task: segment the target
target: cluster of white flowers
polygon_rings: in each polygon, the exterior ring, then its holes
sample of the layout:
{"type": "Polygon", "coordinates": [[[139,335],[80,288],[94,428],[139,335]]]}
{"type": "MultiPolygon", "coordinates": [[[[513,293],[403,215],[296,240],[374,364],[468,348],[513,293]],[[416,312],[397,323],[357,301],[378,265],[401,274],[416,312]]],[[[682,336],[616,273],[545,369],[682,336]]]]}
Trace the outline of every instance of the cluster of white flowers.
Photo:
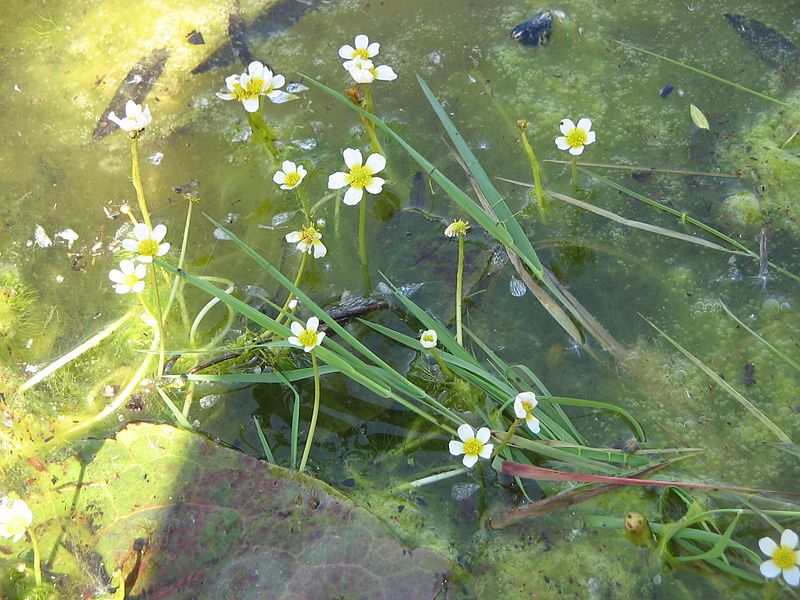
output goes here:
{"type": "Polygon", "coordinates": [[[217,96],[224,100],[233,100],[241,102],[247,112],[254,113],[259,110],[261,96],[264,96],[274,103],[283,103],[295,97],[279,89],[285,85],[285,79],[283,75],[273,73],[269,68],[259,61],[252,61],[245,72],[231,75],[225,79],[228,92],[218,92],[217,96]]]}
{"type": "Polygon", "coordinates": [[[376,42],[369,43],[368,35],[358,34],[354,41],[355,47],[350,45],[343,45],[339,50],[339,56],[344,60],[343,67],[351,76],[356,83],[363,84],[369,84],[376,80],[391,81],[397,79],[397,75],[390,66],[385,65],[375,66],[372,59],[379,53],[380,44],[376,42]]]}
{"type": "Polygon", "coordinates": [[[140,293],[144,290],[147,270],[146,265],[153,262],[154,257],[164,256],[170,249],[170,244],[163,241],[167,233],[166,225],[160,224],[152,229],[143,223],[139,223],[133,227],[133,236],[122,241],[122,248],[134,254],[134,260],[126,259],[121,260],[118,269],[112,269],[108,275],[113,284],[115,292],[119,294],[140,293]]]}

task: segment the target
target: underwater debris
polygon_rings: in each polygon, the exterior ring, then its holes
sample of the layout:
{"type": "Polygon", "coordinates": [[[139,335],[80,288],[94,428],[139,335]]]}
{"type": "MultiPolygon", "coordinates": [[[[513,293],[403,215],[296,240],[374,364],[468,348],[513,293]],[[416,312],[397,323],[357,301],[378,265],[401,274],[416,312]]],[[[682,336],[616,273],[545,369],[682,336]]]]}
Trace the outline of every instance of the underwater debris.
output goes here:
{"type": "Polygon", "coordinates": [[[662,98],[666,98],[673,92],[674,88],[674,86],[670,84],[667,84],[662,87],[659,91],[659,96],[662,98]]]}
{"type": "Polygon", "coordinates": [[[548,10],[544,10],[537,13],[530,19],[521,23],[514,27],[510,33],[511,37],[523,45],[544,46],[549,43],[552,33],[553,20],[552,13],[548,10]]]}
{"type": "Polygon", "coordinates": [[[196,30],[192,30],[187,36],[187,42],[192,45],[204,45],[205,41],[202,33],[196,30]]]}
{"type": "MultiPolygon", "coordinates": [[[[243,28],[242,39],[242,44],[259,45],[271,37],[293,26],[308,12],[317,8],[319,3],[306,3],[295,0],[281,0],[269,6],[250,24],[243,28]]],[[[238,58],[233,42],[229,42],[215,51],[204,61],[190,72],[195,75],[209,71],[216,70],[231,64],[238,58]]]]}
{"type": "Polygon", "coordinates": [[[108,117],[112,113],[125,113],[126,102],[131,101],[137,104],[141,104],[164,69],[169,53],[165,47],[154,51],[139,61],[126,75],[117,88],[112,99],[97,124],[92,134],[92,140],[101,140],[119,127],[108,117]]]}
{"type": "Polygon", "coordinates": [[[800,60],[800,49],[792,41],[776,30],[757,20],[738,15],[726,13],[724,15],[734,29],[746,42],[751,51],[764,63],[774,67],[796,70],[800,60]]]}

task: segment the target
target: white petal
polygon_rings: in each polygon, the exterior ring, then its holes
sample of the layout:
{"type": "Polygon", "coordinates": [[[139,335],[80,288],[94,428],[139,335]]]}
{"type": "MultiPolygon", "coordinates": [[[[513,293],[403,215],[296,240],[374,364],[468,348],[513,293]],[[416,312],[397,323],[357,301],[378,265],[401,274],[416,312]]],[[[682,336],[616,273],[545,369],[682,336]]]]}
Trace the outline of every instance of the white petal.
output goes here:
{"type": "Polygon", "coordinates": [[[555,143],[559,150],[567,150],[571,147],[567,141],[566,137],[561,136],[556,138],[555,139],[555,143]]]}
{"type": "Polygon", "coordinates": [[[569,153],[574,156],[577,156],[583,153],[584,149],[583,145],[576,147],[570,147],[569,149],[569,153]]]}
{"type": "Polygon", "coordinates": [[[136,276],[137,278],[142,279],[146,276],[147,270],[146,266],[142,264],[137,264],[134,269],[133,272],[136,276]]]}
{"type": "Polygon", "coordinates": [[[593,143],[596,141],[596,133],[592,131],[588,131],[587,134],[586,141],[584,142],[586,146],[587,145],[593,143]]]}
{"type": "Polygon", "coordinates": [[[297,245],[297,249],[302,253],[309,251],[310,254],[310,251],[311,245],[305,241],[300,241],[297,245]]]}
{"type": "Polygon", "coordinates": [[[285,183],[286,179],[286,175],[287,174],[282,171],[278,171],[273,175],[273,180],[275,183],[280,185],[285,183]]]}
{"type": "Polygon", "coordinates": [[[520,419],[525,419],[527,415],[527,411],[525,409],[522,405],[522,402],[518,395],[514,402],[514,412],[516,417],[520,419]]]}
{"type": "Polygon", "coordinates": [[[115,283],[121,283],[124,278],[124,274],[120,270],[114,269],[109,272],[108,276],[111,281],[115,283]]]}
{"type": "Polygon", "coordinates": [[[164,256],[169,250],[171,246],[171,244],[166,242],[159,245],[158,250],[156,254],[156,256],[164,256]]]}
{"type": "Polygon", "coordinates": [[[329,176],[328,183],[328,188],[333,190],[340,189],[348,185],[348,174],[343,172],[337,172],[329,176]]]}
{"type": "Polygon", "coordinates": [[[357,149],[350,148],[346,148],[343,152],[344,161],[347,167],[351,169],[354,167],[363,165],[363,160],[361,152],[357,149]]]}
{"type": "Polygon", "coordinates": [[[362,200],[363,196],[363,189],[351,187],[349,187],[344,196],[343,201],[346,205],[356,205],[362,200]]]}
{"type": "Polygon", "coordinates": [[[531,415],[530,417],[526,419],[526,423],[531,432],[536,434],[540,433],[540,424],[539,420],[531,415]]]}
{"type": "Polygon", "coordinates": [[[373,153],[368,157],[366,162],[366,166],[370,168],[373,174],[377,173],[383,170],[386,165],[386,161],[385,157],[377,153],[373,153]]]}
{"type": "Polygon", "coordinates": [[[577,124],[577,128],[582,130],[586,132],[590,131],[592,126],[592,121],[588,118],[581,118],[577,124]]]}
{"type": "Polygon", "coordinates": [[[365,84],[373,82],[375,78],[371,70],[359,68],[355,66],[351,66],[348,71],[353,79],[356,83],[365,84]]]}
{"type": "Polygon", "coordinates": [[[262,62],[258,61],[252,61],[248,66],[247,71],[250,77],[258,77],[260,78],[263,73],[265,66],[262,62]]]}
{"type": "Polygon", "coordinates": [[[575,129],[575,123],[570,119],[565,119],[560,122],[560,130],[562,134],[566,135],[575,129]]]}
{"type": "Polygon", "coordinates": [[[761,563],[760,567],[759,567],[761,574],[768,578],[772,578],[776,577],[781,573],[781,569],[776,565],[774,561],[770,559],[761,563]]]}
{"type": "Polygon", "coordinates": [[[759,547],[763,553],[767,556],[771,557],[774,551],[778,546],[775,541],[768,537],[762,537],[758,543],[759,547]]]}
{"type": "Polygon", "coordinates": [[[135,239],[126,238],[122,240],[121,244],[124,249],[131,252],[136,252],[138,249],[138,243],[135,239]]]}
{"type": "Polygon", "coordinates": [[[117,294],[125,294],[129,293],[132,289],[128,286],[120,283],[114,286],[114,289],[117,294]]]}
{"type": "Polygon", "coordinates": [[[157,242],[161,242],[166,235],[167,231],[166,225],[161,224],[154,226],[152,233],[152,239],[157,242]]]}
{"type": "Polygon", "coordinates": [[[368,183],[364,188],[371,194],[377,194],[381,193],[385,180],[379,177],[372,177],[368,183]]]}
{"type": "Polygon", "coordinates": [[[319,332],[317,335],[317,345],[321,345],[322,342],[326,334],[325,332],[319,332]]]}
{"type": "Polygon", "coordinates": [[[312,316],[307,320],[306,329],[308,330],[315,331],[318,329],[319,325],[319,320],[316,316],[312,316]]]}
{"type": "Polygon", "coordinates": [[[355,37],[355,49],[366,49],[369,44],[368,35],[360,34],[355,37]]]}
{"type": "Polygon", "coordinates": [[[457,456],[463,454],[464,452],[463,442],[453,440],[449,442],[449,451],[452,455],[457,456]]]}
{"type": "Polygon", "coordinates": [[[298,164],[296,172],[300,175],[301,180],[307,175],[307,171],[304,166],[298,164]]]}
{"type": "Polygon", "coordinates": [[[379,53],[380,48],[380,44],[376,42],[372,42],[374,43],[369,44],[367,48],[367,54],[369,58],[371,58],[375,56],[379,53]]]}
{"type": "Polygon", "coordinates": [[[152,263],[153,257],[148,255],[136,255],[136,260],[141,263],[152,263]]]}
{"type": "Polygon", "coordinates": [[[800,569],[796,566],[791,567],[791,568],[783,570],[783,576],[786,582],[791,586],[795,587],[800,584],[800,569]]]}
{"type": "Polygon", "coordinates": [[[136,115],[140,114],[141,110],[139,106],[132,100],[127,100],[125,107],[125,111],[126,117],[132,117],[136,115]]]}
{"type": "Polygon", "coordinates": [[[284,161],[283,161],[281,165],[281,169],[286,173],[295,172],[297,167],[295,162],[290,161],[286,160],[284,161]]]}
{"type": "Polygon", "coordinates": [[[464,442],[471,439],[475,438],[475,433],[471,426],[465,423],[460,426],[457,431],[459,438],[464,442]]]}
{"type": "Polygon", "coordinates": [[[274,104],[282,104],[298,98],[298,96],[278,90],[273,90],[267,94],[267,98],[274,104]]]}
{"type": "Polygon", "coordinates": [[[484,444],[479,452],[479,456],[482,458],[487,459],[491,458],[492,453],[493,449],[493,444],[484,444]]]}
{"type": "Polygon", "coordinates": [[[300,342],[299,338],[292,336],[286,339],[289,343],[293,345],[298,347],[302,347],[302,343],[300,342]]]}
{"type": "Polygon", "coordinates": [[[792,549],[796,548],[798,543],[798,535],[792,530],[788,529],[784,529],[781,535],[780,542],[780,546],[786,546],[792,549]]]}
{"type": "Polygon", "coordinates": [[[299,242],[302,238],[301,231],[294,231],[285,235],[286,242],[291,243],[295,243],[299,242]]]}
{"type": "Polygon", "coordinates": [[[135,266],[132,260],[121,260],[120,263],[120,269],[123,274],[127,275],[131,274],[135,272],[135,266]]]}
{"type": "Polygon", "coordinates": [[[233,94],[217,92],[215,95],[221,99],[230,101],[234,99],[234,98],[233,94]]]}
{"type": "Polygon", "coordinates": [[[392,81],[397,79],[397,75],[390,66],[382,65],[375,68],[374,73],[374,78],[379,80],[386,81],[392,81]]]}
{"type": "Polygon", "coordinates": [[[355,48],[347,44],[340,47],[338,54],[343,59],[349,60],[353,58],[355,54],[355,48]]]}
{"type": "Polygon", "coordinates": [[[320,258],[324,257],[327,253],[327,249],[322,242],[317,241],[313,244],[314,248],[314,258],[320,258]]]}
{"type": "Polygon", "coordinates": [[[259,107],[259,101],[258,97],[251,97],[243,100],[243,105],[246,111],[252,113],[257,112],[259,107]]]}
{"type": "Polygon", "coordinates": [[[121,128],[123,128],[123,120],[116,116],[116,114],[112,110],[108,115],[108,119],[116,124],[121,128]]]}
{"type": "Polygon", "coordinates": [[[478,456],[474,455],[467,455],[465,454],[462,460],[463,464],[467,467],[470,468],[474,466],[477,462],[478,460],[478,456]]]}
{"type": "Polygon", "coordinates": [[[270,85],[273,90],[277,90],[277,88],[282,88],[285,84],[285,77],[281,74],[276,74],[271,78],[270,85]]]}
{"type": "Polygon", "coordinates": [[[144,223],[139,223],[133,227],[133,234],[137,240],[141,241],[150,238],[150,230],[148,226],[144,223]]]}
{"type": "Polygon", "coordinates": [[[482,427],[478,429],[475,437],[480,441],[485,444],[489,439],[491,434],[489,428],[485,427],[482,427]]]}
{"type": "Polygon", "coordinates": [[[293,321],[290,326],[290,330],[295,336],[299,336],[304,330],[304,329],[303,325],[299,322],[295,321],[293,321]]]}
{"type": "Polygon", "coordinates": [[[140,293],[144,290],[145,285],[144,281],[139,281],[131,288],[134,293],[140,293]]]}

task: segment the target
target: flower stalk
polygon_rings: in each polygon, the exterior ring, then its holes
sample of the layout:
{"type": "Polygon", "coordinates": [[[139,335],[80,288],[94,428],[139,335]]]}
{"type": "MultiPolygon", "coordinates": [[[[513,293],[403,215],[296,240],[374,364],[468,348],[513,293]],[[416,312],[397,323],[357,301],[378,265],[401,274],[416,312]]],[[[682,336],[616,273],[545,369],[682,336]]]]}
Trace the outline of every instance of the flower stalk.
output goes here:
{"type": "Polygon", "coordinates": [[[304,471],[307,463],[315,432],[320,404],[320,378],[316,352],[312,349],[311,354],[312,365],[314,376],[314,402],[312,416],[309,427],[309,431],[304,448],[299,469],[300,473],[304,471]]]}
{"type": "Polygon", "coordinates": [[[530,122],[523,120],[518,120],[517,125],[520,131],[520,139],[530,163],[534,186],[533,192],[537,200],[540,210],[544,210],[546,206],[546,194],[543,185],[541,170],[540,165],[533,149],[526,135],[526,128],[530,122]]]}
{"type": "Polygon", "coordinates": [[[277,137],[275,130],[268,124],[260,112],[247,112],[247,118],[253,133],[264,148],[270,160],[273,164],[278,165],[277,152],[275,144],[277,137]]]}
{"type": "MultiPolygon", "coordinates": [[[[293,292],[290,292],[279,314],[276,318],[276,323],[280,324],[293,310],[289,310],[289,306],[294,297],[293,292]]],[[[294,287],[298,288],[301,283],[305,268],[308,254],[303,251],[301,258],[300,266],[299,266],[297,274],[294,281],[294,287]]]]}
{"type": "Polygon", "coordinates": [[[38,587],[42,585],[41,556],[37,538],[33,532],[32,528],[28,528],[27,532],[32,544],[33,554],[33,563],[35,582],[38,587]]]}
{"type": "Polygon", "coordinates": [[[152,224],[144,193],[143,185],[141,177],[139,162],[138,133],[131,134],[131,162],[132,180],[136,193],[137,199],[142,217],[149,230],[152,230],[152,224]]]}

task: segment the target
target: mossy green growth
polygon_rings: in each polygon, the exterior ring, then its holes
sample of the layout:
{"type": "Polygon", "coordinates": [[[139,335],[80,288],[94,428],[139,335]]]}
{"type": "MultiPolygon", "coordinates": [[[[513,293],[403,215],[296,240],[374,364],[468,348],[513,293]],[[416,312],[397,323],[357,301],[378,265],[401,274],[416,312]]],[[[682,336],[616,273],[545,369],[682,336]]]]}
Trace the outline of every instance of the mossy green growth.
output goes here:
{"type": "Polygon", "coordinates": [[[725,198],[719,206],[720,213],[719,218],[729,229],[743,235],[755,233],[758,228],[763,225],[763,216],[759,197],[751,192],[743,191],[731,195],[725,198]]]}
{"type": "Polygon", "coordinates": [[[22,339],[23,335],[30,334],[33,323],[33,307],[36,297],[34,292],[23,283],[17,269],[9,266],[0,266],[0,341],[6,344],[11,344],[22,339]]]}

